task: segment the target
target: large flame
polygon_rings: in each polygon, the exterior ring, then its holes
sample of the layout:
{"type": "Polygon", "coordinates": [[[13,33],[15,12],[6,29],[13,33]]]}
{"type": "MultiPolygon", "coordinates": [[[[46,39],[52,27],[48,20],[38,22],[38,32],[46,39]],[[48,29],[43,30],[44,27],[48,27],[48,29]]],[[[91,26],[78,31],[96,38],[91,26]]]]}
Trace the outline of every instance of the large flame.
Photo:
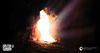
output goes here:
{"type": "Polygon", "coordinates": [[[41,33],[41,36],[39,40],[43,40],[49,42],[55,42],[55,41],[51,36],[49,32],[50,24],[49,23],[49,19],[46,13],[42,10],[40,12],[40,21],[39,19],[37,27],[41,33]]]}

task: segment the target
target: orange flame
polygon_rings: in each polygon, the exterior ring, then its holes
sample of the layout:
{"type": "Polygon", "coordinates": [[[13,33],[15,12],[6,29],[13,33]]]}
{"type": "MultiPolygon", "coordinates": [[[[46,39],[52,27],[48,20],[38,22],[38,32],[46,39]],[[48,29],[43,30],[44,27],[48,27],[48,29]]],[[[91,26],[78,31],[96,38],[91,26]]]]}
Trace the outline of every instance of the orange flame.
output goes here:
{"type": "Polygon", "coordinates": [[[40,12],[40,21],[39,19],[37,27],[41,33],[41,36],[39,40],[43,40],[49,42],[54,42],[56,41],[52,38],[50,32],[49,34],[49,29],[50,27],[48,15],[42,10],[40,12]]]}

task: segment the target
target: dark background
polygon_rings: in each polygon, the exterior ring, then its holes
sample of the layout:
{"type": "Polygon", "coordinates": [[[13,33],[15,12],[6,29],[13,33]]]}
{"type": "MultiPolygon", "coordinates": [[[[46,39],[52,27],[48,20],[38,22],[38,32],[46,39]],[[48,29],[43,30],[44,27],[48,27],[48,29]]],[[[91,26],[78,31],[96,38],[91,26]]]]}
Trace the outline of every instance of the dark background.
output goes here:
{"type": "MultiPolygon", "coordinates": [[[[2,21],[0,22],[4,25],[0,25],[4,28],[1,28],[3,33],[3,35],[1,35],[2,40],[3,44],[14,44],[19,43],[17,44],[23,43],[27,43],[27,42],[29,38],[29,34],[30,36],[31,32],[32,29],[27,30],[26,28],[31,26],[33,23],[29,21],[33,18],[30,18],[30,16],[34,15],[35,17],[34,19],[37,20],[39,19],[37,18],[36,17],[37,16],[39,15],[39,11],[44,8],[48,1],[49,0],[29,0],[31,1],[27,0],[11,0],[9,1],[4,1],[2,5],[3,10],[0,11],[4,11],[1,13],[3,14],[1,18],[4,18],[0,20],[2,21]],[[25,34],[26,31],[29,31],[27,32],[28,36],[22,35],[25,34]],[[19,35],[18,33],[19,31],[19,35]],[[26,38],[23,38],[24,37],[26,38]]],[[[94,4],[92,6],[94,5],[96,7],[91,8],[88,12],[86,11],[87,14],[85,14],[89,16],[87,19],[92,21],[89,22],[93,23],[91,22],[95,22],[96,29],[95,30],[95,42],[94,46],[97,46],[98,44],[98,40],[97,38],[99,34],[99,22],[98,22],[100,17],[99,14],[100,16],[99,6],[100,8],[99,4],[100,2],[95,0],[94,4]]],[[[69,1],[65,1],[67,2],[63,3],[63,5],[62,5],[58,7],[59,8],[57,10],[56,10],[51,7],[54,11],[55,10],[56,15],[57,14],[62,10],[59,7],[63,7],[62,8],[64,7],[64,5],[69,1]]],[[[62,1],[60,0],[59,0],[58,4],[62,1]]],[[[47,7],[49,4],[53,4],[52,3],[52,2],[48,4],[47,7]]],[[[55,0],[55,2],[53,2],[54,3],[57,1],[55,0]]],[[[78,14],[74,14],[77,15],[78,17],[78,14]]],[[[70,29],[70,26],[69,27],[70,29]]]]}
{"type": "MultiPolygon", "coordinates": [[[[30,15],[35,15],[35,16],[39,15],[39,11],[43,8],[44,8],[45,3],[46,5],[47,0],[9,0],[11,1],[7,1],[3,3],[5,4],[3,8],[4,8],[3,12],[4,10],[3,14],[4,13],[3,17],[5,21],[4,21],[3,25],[4,23],[3,28],[4,26],[4,36],[3,34],[4,39],[3,37],[4,43],[8,43],[12,41],[14,41],[14,37],[16,37],[17,38],[15,34],[17,34],[19,30],[23,31],[21,30],[26,30],[27,25],[28,26],[32,26],[31,25],[29,25],[33,23],[29,22],[29,19],[30,15]]],[[[19,37],[18,39],[20,39],[19,37]]]]}

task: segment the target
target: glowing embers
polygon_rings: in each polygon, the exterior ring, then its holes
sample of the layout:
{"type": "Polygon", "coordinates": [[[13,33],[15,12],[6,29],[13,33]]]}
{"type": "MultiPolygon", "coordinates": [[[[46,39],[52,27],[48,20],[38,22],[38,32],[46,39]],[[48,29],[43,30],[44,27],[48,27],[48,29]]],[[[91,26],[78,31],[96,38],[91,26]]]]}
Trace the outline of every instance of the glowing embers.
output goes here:
{"type": "Polygon", "coordinates": [[[44,41],[50,42],[54,42],[56,41],[52,38],[50,33],[49,32],[50,24],[49,23],[49,19],[46,13],[42,10],[40,12],[40,21],[39,19],[37,27],[41,33],[41,36],[39,40],[44,41]]]}

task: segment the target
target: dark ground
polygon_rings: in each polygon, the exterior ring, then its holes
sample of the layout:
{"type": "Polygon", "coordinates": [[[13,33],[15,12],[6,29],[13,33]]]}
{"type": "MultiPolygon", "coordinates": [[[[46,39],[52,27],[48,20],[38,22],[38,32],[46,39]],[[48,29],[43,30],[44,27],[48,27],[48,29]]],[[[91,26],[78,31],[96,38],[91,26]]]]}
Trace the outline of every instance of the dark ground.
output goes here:
{"type": "MultiPolygon", "coordinates": [[[[95,33],[94,31],[95,37],[95,41],[93,40],[94,41],[93,44],[89,44],[89,46],[86,42],[86,44],[84,43],[86,40],[85,41],[83,40],[82,40],[83,42],[82,43],[80,39],[79,41],[76,37],[76,39],[72,39],[68,38],[61,41],[63,42],[60,43],[50,44],[46,46],[40,46],[39,44],[32,42],[28,41],[29,39],[29,37],[31,34],[32,29],[30,28],[34,22],[32,22],[34,19],[36,24],[36,21],[37,23],[38,18],[35,18],[39,15],[39,11],[44,8],[47,2],[47,0],[29,0],[31,1],[25,0],[12,0],[4,2],[3,6],[4,10],[3,8],[3,13],[1,14],[3,14],[2,18],[4,18],[2,23],[3,28],[2,32],[3,30],[3,36],[1,37],[3,41],[2,40],[2,44],[14,44],[14,47],[12,51],[10,52],[6,52],[9,53],[80,53],[87,52],[89,51],[86,51],[80,52],[79,49],[80,46],[88,46],[97,47],[98,44],[99,46],[97,39],[98,41],[97,37],[99,34],[98,35],[99,31],[99,21],[98,23],[99,19],[98,18],[100,17],[99,15],[100,13],[98,13],[99,11],[99,4],[95,4],[97,8],[93,8],[93,9],[85,13],[89,13],[86,15],[89,15],[88,20],[93,20],[91,21],[90,22],[91,24],[94,19],[95,21],[94,20],[95,24],[95,33]],[[32,18],[28,18],[32,16],[33,16],[34,16],[34,18],[32,21],[32,18]],[[90,16],[90,15],[94,15],[92,16],[90,16]],[[4,5],[5,4],[7,5],[4,5]],[[93,10],[95,11],[92,11],[93,10]]],[[[58,8],[55,12],[57,15],[61,10],[61,8],[57,7],[58,8]]],[[[62,8],[64,7],[67,2],[67,1],[63,3],[64,4],[59,7],[63,6],[62,7],[62,8]]],[[[100,3],[99,1],[95,1],[95,3],[100,3]]],[[[59,2],[55,4],[58,4],[62,1],[60,0],[59,1],[59,2]]],[[[96,50],[93,50],[91,51],[88,52],[96,51],[98,50],[96,50]]],[[[52,4],[52,2],[47,5],[48,6],[50,4],[52,4]]],[[[56,5],[52,7],[50,8],[52,8],[56,6],[56,5]]],[[[69,28],[71,28],[70,25],[69,28]]],[[[55,3],[54,1],[53,3],[55,3]]],[[[76,13],[75,15],[77,15],[76,13]]],[[[2,19],[1,20],[2,22],[2,19]]]]}

